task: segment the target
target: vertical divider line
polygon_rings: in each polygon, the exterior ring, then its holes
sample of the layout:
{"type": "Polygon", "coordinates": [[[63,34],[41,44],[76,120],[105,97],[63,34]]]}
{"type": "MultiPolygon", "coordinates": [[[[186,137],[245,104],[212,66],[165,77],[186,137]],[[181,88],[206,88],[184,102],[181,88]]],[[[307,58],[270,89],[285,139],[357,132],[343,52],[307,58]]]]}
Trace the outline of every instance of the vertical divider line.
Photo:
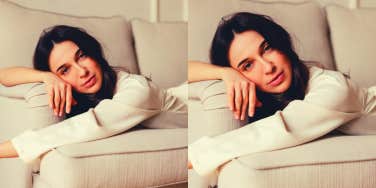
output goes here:
{"type": "Polygon", "coordinates": [[[182,9],[183,7],[183,11],[182,15],[183,13],[182,17],[183,21],[184,21],[188,22],[189,12],[188,14],[189,10],[188,0],[183,0],[182,9]]]}
{"type": "Polygon", "coordinates": [[[360,8],[359,7],[359,3],[360,5],[359,1],[361,0],[349,0],[349,8],[354,9],[360,8]]]}
{"type": "Polygon", "coordinates": [[[150,3],[150,21],[153,22],[158,22],[159,20],[159,0],[151,0],[149,1],[150,3]]]}

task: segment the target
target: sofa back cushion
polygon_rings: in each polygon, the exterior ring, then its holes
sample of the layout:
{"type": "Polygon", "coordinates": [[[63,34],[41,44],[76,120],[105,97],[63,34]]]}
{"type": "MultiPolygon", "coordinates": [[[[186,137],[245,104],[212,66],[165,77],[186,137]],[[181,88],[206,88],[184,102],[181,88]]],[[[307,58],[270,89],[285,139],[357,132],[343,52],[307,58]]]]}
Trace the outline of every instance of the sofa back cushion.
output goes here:
{"type": "Polygon", "coordinates": [[[0,44],[1,58],[0,67],[13,66],[25,66],[32,67],[32,59],[35,47],[42,31],[46,28],[56,25],[69,25],[82,28],[97,39],[102,45],[106,58],[110,65],[124,67],[133,73],[138,73],[138,69],[135,58],[134,50],[132,44],[132,39],[130,23],[125,20],[121,17],[102,18],[96,17],[81,17],[58,14],[26,8],[7,1],[0,1],[0,24],[1,28],[0,35],[1,46],[0,44]]]}
{"type": "Polygon", "coordinates": [[[132,20],[132,26],[135,43],[135,47],[140,71],[142,75],[149,77],[162,88],[167,88],[175,86],[182,83],[187,80],[187,23],[183,22],[168,22],[152,23],[140,20],[132,20]]]}
{"type": "Polygon", "coordinates": [[[366,87],[376,85],[376,78],[373,71],[376,70],[376,55],[375,51],[376,47],[376,9],[358,9],[352,10],[336,6],[330,6],[326,8],[331,33],[331,37],[337,69],[342,72],[348,74],[352,79],[362,86],[366,87]]]}
{"type": "Polygon", "coordinates": [[[293,1],[289,2],[281,1],[275,1],[265,2],[249,0],[194,0],[189,2],[193,9],[190,8],[189,27],[189,59],[194,60],[202,60],[207,61],[211,41],[221,17],[231,13],[243,11],[267,15],[271,17],[276,22],[281,25],[290,33],[297,52],[301,59],[306,60],[319,62],[329,69],[334,69],[333,60],[328,35],[328,28],[324,11],[318,3],[311,1],[293,1]],[[215,9],[212,5],[216,5],[215,9]],[[219,8],[216,6],[220,4],[219,8]]]}

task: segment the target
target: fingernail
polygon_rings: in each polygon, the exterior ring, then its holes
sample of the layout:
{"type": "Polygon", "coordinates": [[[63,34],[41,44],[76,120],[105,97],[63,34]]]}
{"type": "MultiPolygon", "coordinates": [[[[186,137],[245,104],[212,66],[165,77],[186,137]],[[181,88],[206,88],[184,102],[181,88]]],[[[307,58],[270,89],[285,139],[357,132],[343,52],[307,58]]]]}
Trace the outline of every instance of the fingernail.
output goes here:
{"type": "Polygon", "coordinates": [[[254,112],[252,112],[248,115],[251,117],[253,117],[254,116],[254,112]]]}

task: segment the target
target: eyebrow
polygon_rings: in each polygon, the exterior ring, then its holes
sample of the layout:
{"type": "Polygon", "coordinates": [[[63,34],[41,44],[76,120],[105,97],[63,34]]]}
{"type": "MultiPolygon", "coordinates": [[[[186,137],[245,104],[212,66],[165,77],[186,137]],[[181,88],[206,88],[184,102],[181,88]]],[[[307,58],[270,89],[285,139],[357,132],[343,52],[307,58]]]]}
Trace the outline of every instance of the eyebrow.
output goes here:
{"type": "MultiPolygon", "coordinates": [[[[241,65],[245,63],[249,58],[246,58],[242,60],[238,63],[237,68],[241,67],[241,65]]],[[[261,49],[265,46],[265,45],[267,42],[268,41],[264,40],[260,43],[259,48],[259,52],[260,50],[261,49]]]]}
{"type": "MultiPolygon", "coordinates": [[[[83,50],[79,49],[75,52],[74,59],[76,60],[79,54],[79,53],[83,50]]],[[[63,64],[56,69],[56,72],[60,72],[58,71],[64,67],[66,63],[63,64]]]]}

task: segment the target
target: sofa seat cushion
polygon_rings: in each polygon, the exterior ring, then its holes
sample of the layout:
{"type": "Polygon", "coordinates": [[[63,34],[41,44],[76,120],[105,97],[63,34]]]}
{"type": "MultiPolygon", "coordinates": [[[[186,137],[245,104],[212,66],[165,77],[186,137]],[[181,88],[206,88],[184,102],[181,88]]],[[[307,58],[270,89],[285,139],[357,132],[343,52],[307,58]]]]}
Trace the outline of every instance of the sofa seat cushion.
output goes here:
{"type": "Polygon", "coordinates": [[[187,129],[143,129],[141,130],[136,130],[112,137],[100,140],[60,147],[46,154],[42,159],[40,165],[40,173],[38,177],[38,181],[44,182],[54,188],[67,187],[73,188],[88,187],[102,187],[106,188],[117,187],[144,187],[157,186],[185,182],[187,179],[187,172],[186,168],[187,158],[187,129]]]}
{"type": "Polygon", "coordinates": [[[73,157],[85,157],[99,155],[104,155],[120,153],[138,153],[158,151],[165,150],[172,150],[179,149],[187,147],[187,129],[138,129],[140,130],[129,131],[122,134],[104,139],[101,139],[94,141],[80,143],[67,145],[59,147],[55,150],[66,156],[73,157]]]}
{"type": "Polygon", "coordinates": [[[238,180],[234,186],[239,188],[246,187],[266,187],[271,188],[275,187],[282,188],[296,188],[304,186],[308,188],[321,187],[335,188],[350,187],[376,187],[376,178],[369,178],[375,176],[376,172],[376,150],[369,149],[376,143],[376,136],[371,135],[367,136],[336,136],[330,136],[302,145],[282,150],[252,154],[235,159],[223,167],[219,177],[218,183],[221,188],[229,187],[230,182],[234,182],[234,177],[238,180]]]}

